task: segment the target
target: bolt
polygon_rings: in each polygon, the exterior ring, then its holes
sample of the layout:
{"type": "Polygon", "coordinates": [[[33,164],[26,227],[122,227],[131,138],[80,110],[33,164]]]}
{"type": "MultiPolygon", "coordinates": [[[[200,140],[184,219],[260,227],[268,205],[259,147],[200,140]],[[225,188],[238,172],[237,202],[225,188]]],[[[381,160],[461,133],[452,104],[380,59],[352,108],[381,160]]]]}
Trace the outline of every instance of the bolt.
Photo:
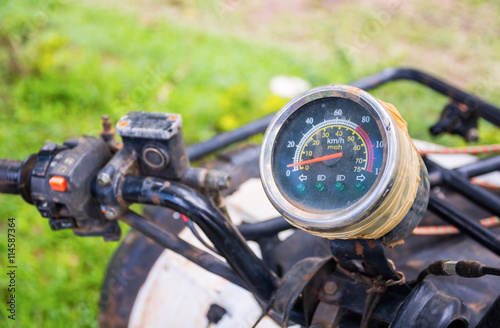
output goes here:
{"type": "Polygon", "coordinates": [[[110,184],[111,182],[111,178],[109,174],[105,172],[100,172],[97,177],[97,181],[100,186],[106,186],[110,184]]]}
{"type": "Polygon", "coordinates": [[[337,291],[338,288],[336,283],[332,281],[327,281],[329,282],[326,282],[323,288],[326,294],[332,295],[333,294],[337,291]]]}
{"type": "Polygon", "coordinates": [[[215,170],[211,170],[206,174],[204,184],[205,188],[212,190],[221,190],[226,189],[230,187],[230,184],[231,178],[229,174],[225,172],[215,170]]]}
{"type": "Polygon", "coordinates": [[[102,118],[103,131],[106,132],[112,131],[111,130],[111,123],[109,115],[103,115],[102,118]]]}
{"type": "Polygon", "coordinates": [[[230,187],[230,183],[231,179],[230,175],[224,172],[220,172],[217,183],[220,189],[226,189],[230,187]]]}
{"type": "Polygon", "coordinates": [[[478,129],[474,128],[472,128],[467,132],[466,139],[468,141],[478,141],[479,139],[478,133],[478,129]]]}
{"type": "Polygon", "coordinates": [[[112,207],[110,207],[106,209],[105,215],[106,219],[111,220],[112,220],[116,219],[118,215],[118,211],[114,208],[112,207]]]}

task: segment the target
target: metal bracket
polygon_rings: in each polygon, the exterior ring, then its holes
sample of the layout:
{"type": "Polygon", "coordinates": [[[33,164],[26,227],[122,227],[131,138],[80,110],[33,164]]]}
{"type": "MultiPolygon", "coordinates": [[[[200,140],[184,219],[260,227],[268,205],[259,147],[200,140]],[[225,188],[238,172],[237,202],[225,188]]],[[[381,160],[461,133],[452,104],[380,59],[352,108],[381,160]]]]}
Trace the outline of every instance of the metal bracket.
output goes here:
{"type": "Polygon", "coordinates": [[[381,276],[383,280],[392,280],[397,281],[402,278],[401,274],[396,271],[394,265],[385,255],[382,243],[378,240],[372,240],[359,239],[355,240],[330,240],[330,247],[334,258],[341,267],[353,272],[361,272],[354,262],[355,261],[361,261],[363,266],[364,273],[368,276],[376,278],[375,277],[381,276]]]}
{"type": "Polygon", "coordinates": [[[315,257],[302,260],[297,263],[289,270],[288,270],[276,292],[275,296],[274,309],[278,314],[282,325],[287,326],[295,307],[301,307],[298,312],[304,315],[303,320],[307,326],[311,321],[318,302],[318,294],[327,275],[331,273],[335,270],[335,263],[332,258],[313,258],[315,257]]]}

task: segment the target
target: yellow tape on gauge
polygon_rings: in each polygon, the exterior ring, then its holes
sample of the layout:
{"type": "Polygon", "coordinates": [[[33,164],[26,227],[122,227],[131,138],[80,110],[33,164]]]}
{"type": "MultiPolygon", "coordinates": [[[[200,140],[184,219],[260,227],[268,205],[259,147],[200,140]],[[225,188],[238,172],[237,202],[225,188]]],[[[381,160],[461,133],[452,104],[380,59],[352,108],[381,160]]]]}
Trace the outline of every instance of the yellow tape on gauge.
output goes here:
{"type": "Polygon", "coordinates": [[[396,165],[397,171],[393,185],[381,204],[362,221],[344,229],[329,233],[323,236],[332,239],[349,239],[354,238],[373,239],[377,239],[385,235],[397,226],[409,211],[414,202],[417,195],[417,191],[421,181],[420,174],[420,157],[411,140],[408,135],[407,124],[401,116],[395,106],[389,103],[381,102],[393,117],[395,119],[399,142],[400,151],[396,165]]]}
{"type": "Polygon", "coordinates": [[[275,117],[266,132],[261,152],[260,165],[262,182],[269,199],[280,213],[293,225],[312,234],[331,239],[380,239],[387,244],[397,243],[410,233],[419,222],[427,206],[429,187],[426,170],[408,134],[407,124],[393,105],[380,101],[364,91],[353,87],[340,85],[329,85],[310,90],[289,102],[275,117]]]}

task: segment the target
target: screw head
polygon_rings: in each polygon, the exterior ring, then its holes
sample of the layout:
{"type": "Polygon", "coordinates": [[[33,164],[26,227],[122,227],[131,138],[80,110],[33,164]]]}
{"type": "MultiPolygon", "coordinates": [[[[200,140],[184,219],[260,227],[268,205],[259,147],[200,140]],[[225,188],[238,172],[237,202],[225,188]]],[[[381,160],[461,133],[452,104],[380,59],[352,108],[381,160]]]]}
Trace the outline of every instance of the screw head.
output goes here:
{"type": "Polygon", "coordinates": [[[230,175],[224,172],[221,172],[221,174],[219,176],[217,183],[220,189],[225,189],[229,188],[231,183],[231,179],[230,175]]]}
{"type": "Polygon", "coordinates": [[[333,294],[337,291],[338,288],[336,283],[332,281],[327,281],[329,282],[326,282],[323,288],[326,294],[332,295],[333,294]]]}
{"type": "Polygon", "coordinates": [[[111,220],[112,220],[116,219],[118,215],[118,211],[116,209],[112,207],[108,207],[104,215],[105,215],[106,219],[111,220]]]}
{"type": "Polygon", "coordinates": [[[104,172],[100,172],[97,177],[97,181],[100,186],[106,186],[110,184],[111,182],[111,178],[108,173],[104,172]]]}

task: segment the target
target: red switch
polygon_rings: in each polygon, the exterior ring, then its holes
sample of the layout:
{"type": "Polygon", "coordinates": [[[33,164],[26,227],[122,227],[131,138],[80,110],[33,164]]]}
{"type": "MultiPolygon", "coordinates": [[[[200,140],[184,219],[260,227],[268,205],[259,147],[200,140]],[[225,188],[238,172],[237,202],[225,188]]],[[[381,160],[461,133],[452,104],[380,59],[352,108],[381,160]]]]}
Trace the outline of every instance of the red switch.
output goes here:
{"type": "Polygon", "coordinates": [[[51,189],[55,191],[59,191],[63,192],[66,191],[67,187],[66,179],[63,177],[58,176],[54,176],[50,178],[49,183],[51,187],[51,189]]]}

